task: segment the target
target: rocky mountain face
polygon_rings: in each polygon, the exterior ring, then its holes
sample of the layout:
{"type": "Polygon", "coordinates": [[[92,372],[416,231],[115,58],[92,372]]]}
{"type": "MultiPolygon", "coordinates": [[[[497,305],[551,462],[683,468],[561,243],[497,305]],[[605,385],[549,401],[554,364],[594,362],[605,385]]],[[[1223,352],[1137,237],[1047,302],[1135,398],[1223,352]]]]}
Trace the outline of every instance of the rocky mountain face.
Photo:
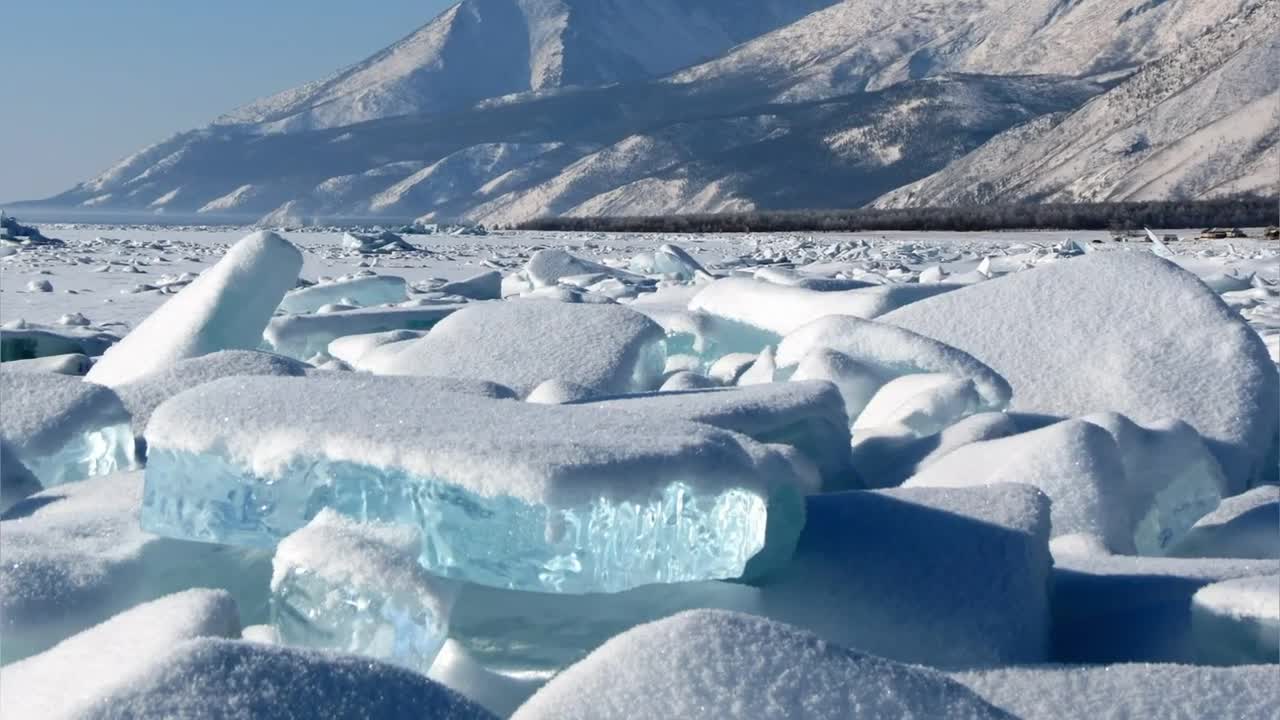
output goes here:
{"type": "Polygon", "coordinates": [[[619,0],[464,0],[400,42],[329,78],[249,104],[201,128],[167,138],[41,205],[293,224],[323,218],[451,219],[505,224],[548,214],[656,214],[879,204],[892,207],[995,200],[1080,200],[1212,195],[1264,188],[1277,176],[1276,15],[1280,0],[672,0],[638,3],[619,0]]]}

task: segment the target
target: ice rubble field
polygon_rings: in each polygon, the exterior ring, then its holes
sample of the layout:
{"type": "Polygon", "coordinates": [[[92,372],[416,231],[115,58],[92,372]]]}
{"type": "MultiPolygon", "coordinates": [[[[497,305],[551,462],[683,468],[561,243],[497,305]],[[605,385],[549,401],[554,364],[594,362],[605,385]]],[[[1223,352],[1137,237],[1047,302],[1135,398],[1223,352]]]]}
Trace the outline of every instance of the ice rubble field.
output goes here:
{"type": "Polygon", "coordinates": [[[1112,243],[1099,233],[674,236],[514,233],[406,236],[204,228],[46,226],[62,244],[0,243],[0,716],[7,718],[970,718],[1272,718],[1280,716],[1280,245],[1255,240],[1112,243]]]}

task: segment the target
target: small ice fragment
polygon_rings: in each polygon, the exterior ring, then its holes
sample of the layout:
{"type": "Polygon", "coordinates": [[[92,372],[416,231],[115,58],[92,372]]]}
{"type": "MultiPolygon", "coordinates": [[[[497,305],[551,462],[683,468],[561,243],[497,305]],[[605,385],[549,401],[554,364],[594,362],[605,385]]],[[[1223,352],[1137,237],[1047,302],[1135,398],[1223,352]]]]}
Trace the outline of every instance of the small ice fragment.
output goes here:
{"type": "Polygon", "coordinates": [[[53,291],[53,285],[47,280],[30,280],[26,285],[27,292],[48,293],[53,291]]]}
{"type": "Polygon", "coordinates": [[[454,582],[429,575],[417,561],[422,544],[417,528],[352,521],[326,508],[304,527],[280,541],[273,560],[272,591],[272,624],[283,644],[355,653],[399,664],[426,673],[448,634],[448,615],[458,588],[454,582]]]}

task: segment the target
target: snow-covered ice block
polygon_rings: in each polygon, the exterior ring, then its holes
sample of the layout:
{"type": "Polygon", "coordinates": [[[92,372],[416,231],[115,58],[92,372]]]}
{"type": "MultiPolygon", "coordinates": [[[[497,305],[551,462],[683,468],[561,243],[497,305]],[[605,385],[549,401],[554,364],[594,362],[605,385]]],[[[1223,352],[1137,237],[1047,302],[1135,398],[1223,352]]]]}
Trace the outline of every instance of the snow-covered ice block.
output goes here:
{"type": "Polygon", "coordinates": [[[583,386],[600,395],[651,390],[658,386],[665,361],[664,334],[659,326],[640,314],[618,305],[568,304],[535,300],[516,300],[468,305],[440,322],[423,339],[386,345],[371,350],[359,359],[359,368],[380,374],[468,378],[499,382],[524,397],[545,380],[556,379],[583,386]]]}
{"type": "MultiPolygon", "coordinates": [[[[922,437],[911,435],[872,435],[855,438],[852,449],[852,464],[868,487],[895,487],[901,485],[906,479],[955,450],[969,444],[1011,436],[1024,431],[1008,414],[1000,412],[989,412],[972,415],[933,435],[922,437]]],[[[813,357],[812,352],[805,360],[813,357]]]]}
{"type": "Polygon", "coordinates": [[[1280,380],[1257,333],[1194,276],[1149,253],[1120,251],[1094,253],[1045,265],[915,303],[880,318],[969,352],[1004,377],[1015,390],[1010,410],[1069,418],[1107,410],[1122,413],[1141,425],[1173,417],[1189,423],[1204,437],[1235,493],[1277,475],[1274,448],[1280,416],[1280,380]]]}
{"type": "Polygon", "coordinates": [[[8,662],[36,653],[133,605],[192,587],[218,587],[231,592],[247,621],[265,621],[267,612],[270,553],[162,538],[142,531],[137,520],[142,498],[142,472],[116,474],[60,486],[26,499],[9,510],[0,522],[4,562],[0,564],[0,662],[8,662]]]}
{"type": "Polygon", "coordinates": [[[350,652],[400,664],[424,673],[429,669],[448,634],[448,615],[457,590],[456,583],[429,575],[417,561],[422,544],[416,527],[357,522],[325,508],[309,524],[280,541],[273,560],[272,591],[272,623],[280,640],[287,644],[350,652]]]}
{"type": "Polygon", "coordinates": [[[1180,557],[1256,558],[1280,558],[1280,487],[1268,485],[1256,488],[1240,495],[1223,500],[1216,510],[1198,520],[1185,537],[1170,550],[1169,555],[1180,557]]]}
{"type": "Polygon", "coordinates": [[[155,667],[104,694],[80,717],[84,720],[120,720],[126,718],[180,718],[184,720],[226,720],[230,718],[260,720],[292,720],[296,718],[340,718],[344,720],[375,720],[413,718],[436,720],[496,720],[495,716],[454,691],[411,670],[357,656],[333,654],[217,638],[202,638],[182,643],[154,663],[155,667]]]}
{"type": "Polygon", "coordinates": [[[78,376],[85,376],[93,364],[93,360],[84,354],[76,353],[63,354],[22,360],[5,361],[3,370],[11,372],[39,372],[78,376]]]}
{"type": "Polygon", "coordinates": [[[644,623],[655,621],[682,611],[694,609],[724,609],[760,615],[760,589],[739,582],[707,581],[645,585],[619,593],[572,595],[522,592],[469,584],[462,586],[450,620],[450,636],[467,646],[474,661],[494,668],[515,668],[538,674],[558,672],[585,657],[612,637],[644,623]]]}
{"type": "Polygon", "coordinates": [[[819,350],[833,351],[848,359],[828,372],[844,378],[842,384],[852,385],[846,400],[851,418],[857,418],[870,398],[867,392],[893,379],[912,374],[944,374],[971,381],[982,402],[982,411],[1001,410],[1009,404],[1011,396],[1009,383],[984,363],[963,351],[928,337],[885,323],[848,316],[830,315],[806,324],[785,336],[778,347],[776,360],[779,368],[795,368],[805,376],[812,375],[842,358],[830,359],[819,350]]]}
{"type": "Polygon", "coordinates": [[[191,388],[223,377],[264,375],[273,376],[303,376],[310,367],[305,363],[284,356],[252,350],[225,350],[182,360],[139,379],[117,386],[115,390],[132,417],[132,426],[136,435],[141,436],[155,408],[172,396],[191,388]]]}
{"type": "Polygon", "coordinates": [[[1227,580],[1200,588],[1192,598],[1191,617],[1192,635],[1195,646],[1194,655],[1197,661],[1206,664],[1280,663],[1280,574],[1227,580]]]}
{"type": "Polygon", "coordinates": [[[776,371],[775,352],[771,345],[765,348],[756,358],[749,368],[737,377],[736,384],[743,386],[772,383],[775,378],[776,371]]]}
{"type": "Polygon", "coordinates": [[[489,271],[461,280],[448,282],[434,289],[434,291],[449,295],[475,300],[496,300],[502,297],[501,285],[503,276],[497,271],[489,271]]]}
{"type": "Polygon", "coordinates": [[[388,229],[375,234],[365,234],[345,232],[341,240],[341,246],[347,250],[353,250],[363,254],[370,254],[388,252],[397,250],[416,251],[416,247],[388,229]]]}
{"type": "Polygon", "coordinates": [[[843,291],[862,288],[873,287],[874,283],[858,280],[815,276],[792,270],[788,270],[771,266],[766,266],[754,270],[753,278],[785,286],[799,287],[804,289],[827,292],[843,291]]]}
{"type": "Polygon", "coordinates": [[[385,275],[357,275],[339,278],[331,282],[323,282],[289,291],[282,299],[278,309],[287,313],[297,314],[314,312],[326,304],[342,303],[365,307],[401,302],[408,298],[406,280],[401,277],[385,275]]]}
{"type": "Polygon", "coordinates": [[[591,402],[586,406],[608,408],[632,414],[639,418],[665,418],[674,421],[694,421],[745,434],[762,443],[792,445],[818,469],[826,489],[846,487],[851,481],[848,425],[840,395],[829,382],[812,381],[808,382],[770,383],[734,388],[639,394],[591,402]]]}
{"type": "Polygon", "coordinates": [[[142,516],[145,529],[177,537],[269,547],[327,506],[357,519],[408,523],[424,531],[422,564],[434,574],[502,587],[558,592],[611,592],[647,583],[738,577],[755,555],[784,559],[803,523],[803,480],[796,459],[782,449],[704,424],[595,407],[520,403],[453,392],[449,380],[334,374],[301,378],[229,378],[195,388],[168,401],[155,412],[145,434],[150,449],[142,516]]]}
{"type": "Polygon", "coordinates": [[[704,610],[687,612],[636,628],[616,637],[583,660],[558,675],[516,711],[513,720],[650,718],[782,720],[800,715],[811,720],[847,720],[854,717],[935,718],[1012,718],[942,674],[841,648],[788,625],[740,613],[704,610]]]}
{"type": "Polygon", "coordinates": [[[532,403],[553,404],[563,404],[587,400],[593,397],[594,393],[588,388],[572,383],[557,379],[552,379],[543,382],[531,391],[525,400],[532,403]]]}
{"type": "Polygon", "coordinates": [[[1019,435],[965,445],[926,467],[905,481],[904,487],[962,487],[1013,482],[1029,484],[1039,488],[1052,499],[1052,536],[1085,535],[1096,538],[1114,552],[1134,552],[1135,519],[1127,502],[1128,498],[1124,466],[1115,442],[1106,430],[1082,420],[1069,420],[1019,435]]]}
{"type": "Polygon", "coordinates": [[[985,488],[910,488],[817,495],[807,498],[806,525],[791,563],[760,583],[761,614],[811,630],[827,640],[897,660],[946,667],[967,667],[1045,661],[1049,646],[1049,502],[1043,494],[1025,485],[1004,485],[985,488]]]}
{"type": "Polygon", "coordinates": [[[701,360],[701,370],[705,370],[722,357],[734,353],[759,354],[766,347],[777,344],[780,338],[776,333],[756,328],[749,325],[706,313],[655,305],[638,300],[628,306],[633,309],[644,314],[663,327],[667,334],[668,355],[693,355],[701,360]]]}
{"type": "Polygon", "coordinates": [[[354,367],[362,356],[370,350],[383,345],[417,339],[424,336],[427,331],[403,330],[392,330],[390,331],[357,334],[340,337],[330,342],[326,349],[327,354],[334,358],[354,367]]]}
{"type": "Polygon", "coordinates": [[[600,275],[617,279],[630,284],[652,284],[652,281],[642,275],[622,270],[581,258],[561,249],[544,249],[534,253],[521,272],[534,288],[550,287],[559,284],[562,278],[578,276],[600,275]]]}
{"type": "Polygon", "coordinates": [[[688,309],[708,313],[780,335],[786,335],[821,317],[829,315],[850,315],[862,318],[873,318],[919,300],[953,290],[955,286],[943,284],[904,284],[879,286],[843,291],[827,292],[777,284],[749,278],[722,278],[711,283],[690,301],[688,309]]]}
{"type": "Polygon", "coordinates": [[[1126,501],[1135,522],[1134,540],[1138,553],[1146,555],[1162,555],[1182,539],[1197,521],[1218,506],[1226,483],[1216,459],[1208,450],[1199,434],[1185,422],[1168,420],[1143,427],[1117,413],[1100,413],[1083,419],[1107,430],[1116,442],[1125,470],[1126,501]]]}
{"type": "Polygon", "coordinates": [[[669,375],[660,388],[660,392],[673,392],[708,389],[719,387],[718,383],[705,375],[689,371],[677,371],[669,375]]]}
{"type": "Polygon", "coordinates": [[[241,630],[235,602],[225,593],[208,590],[190,590],[137,606],[64,641],[40,654],[0,668],[0,717],[51,720],[90,716],[96,705],[112,692],[143,680],[163,668],[170,650],[184,641],[201,637],[236,637],[241,630]]]}
{"type": "Polygon", "coordinates": [[[1273,560],[1194,559],[1121,556],[1093,553],[1059,552],[1055,548],[1051,604],[1053,619],[1053,661],[1080,663],[1129,662],[1196,662],[1191,615],[1192,596],[1201,588],[1223,580],[1280,574],[1280,562],[1273,560]]]}
{"type": "Polygon", "coordinates": [[[0,325],[0,361],[6,362],[70,354],[80,354],[92,357],[101,355],[121,339],[115,335],[82,327],[48,326],[17,320],[0,325]]]}
{"type": "Polygon", "coordinates": [[[10,449],[6,441],[0,436],[0,515],[6,512],[11,506],[27,497],[40,491],[42,487],[39,481],[19,459],[14,451],[10,449]]]}
{"type": "Polygon", "coordinates": [[[670,276],[682,282],[689,282],[700,276],[712,277],[703,266],[683,249],[673,244],[664,244],[652,252],[642,252],[633,257],[629,263],[629,269],[637,273],[670,276]]]}
{"type": "Polygon", "coordinates": [[[1280,715],[1280,693],[1276,692],[1276,670],[1275,665],[1226,668],[1165,664],[1117,664],[1101,666],[1047,666],[1002,668],[953,674],[953,678],[972,689],[986,700],[1024,720],[1118,720],[1196,718],[1230,718],[1234,720],[1271,720],[1280,715]]]}
{"type": "Polygon", "coordinates": [[[268,348],[274,352],[301,360],[308,360],[325,352],[332,341],[344,336],[403,330],[427,331],[464,305],[447,304],[407,307],[369,308],[321,314],[292,315],[273,318],[262,333],[262,338],[268,348]]]}
{"type": "Polygon", "coordinates": [[[710,365],[707,371],[707,376],[723,385],[734,385],[740,376],[755,363],[758,355],[747,353],[731,353],[723,356],[710,365]]]}
{"type": "Polygon", "coordinates": [[[853,430],[856,434],[871,433],[925,437],[936,434],[957,422],[976,413],[1001,409],[988,406],[972,380],[943,373],[908,374],[894,378],[880,387],[853,421],[853,430]]]}
{"type": "Polygon", "coordinates": [[[133,436],[129,428],[130,416],[117,394],[110,389],[70,376],[55,374],[11,372],[0,368],[0,394],[4,409],[0,416],[0,435],[6,452],[11,452],[45,488],[133,467],[135,463],[133,436]]]}
{"type": "Polygon", "coordinates": [[[150,315],[120,342],[110,348],[86,376],[91,381],[110,386],[126,383],[163,368],[179,360],[227,349],[252,349],[258,346],[264,328],[287,291],[295,285],[302,263],[300,251],[278,234],[260,230],[244,238],[230,248],[224,257],[150,315]]]}

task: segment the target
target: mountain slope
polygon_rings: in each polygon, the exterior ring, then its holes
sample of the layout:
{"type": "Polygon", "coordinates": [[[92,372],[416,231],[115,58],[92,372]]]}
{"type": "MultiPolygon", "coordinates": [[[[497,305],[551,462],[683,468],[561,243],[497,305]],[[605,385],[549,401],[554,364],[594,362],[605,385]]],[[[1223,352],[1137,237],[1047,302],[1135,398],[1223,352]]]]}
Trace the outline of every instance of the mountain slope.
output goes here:
{"type": "Polygon", "coordinates": [[[1139,73],[1074,112],[1041,118],[997,136],[978,150],[937,173],[877,199],[876,206],[891,207],[1021,201],[1136,200],[1176,197],[1203,197],[1249,191],[1275,193],[1280,166],[1280,2],[1255,2],[1240,16],[1216,26],[1178,50],[1144,67],[1139,73]]]}
{"type": "Polygon", "coordinates": [[[652,78],[720,54],[734,45],[792,21],[834,0],[508,0],[464,0],[394,45],[326,79],[256,101],[219,118],[216,124],[261,126],[263,131],[292,131],[327,128],[400,115],[458,110],[484,99],[528,91],[541,91],[576,85],[591,86],[652,78]]]}
{"type": "Polygon", "coordinates": [[[778,100],[809,100],[882,87],[904,80],[943,73],[1097,75],[1129,70],[1169,52],[1238,12],[1249,0],[845,0],[740,46],[713,61],[674,74],[673,82],[731,84],[748,77],[769,77],[778,85],[778,100]]]}

